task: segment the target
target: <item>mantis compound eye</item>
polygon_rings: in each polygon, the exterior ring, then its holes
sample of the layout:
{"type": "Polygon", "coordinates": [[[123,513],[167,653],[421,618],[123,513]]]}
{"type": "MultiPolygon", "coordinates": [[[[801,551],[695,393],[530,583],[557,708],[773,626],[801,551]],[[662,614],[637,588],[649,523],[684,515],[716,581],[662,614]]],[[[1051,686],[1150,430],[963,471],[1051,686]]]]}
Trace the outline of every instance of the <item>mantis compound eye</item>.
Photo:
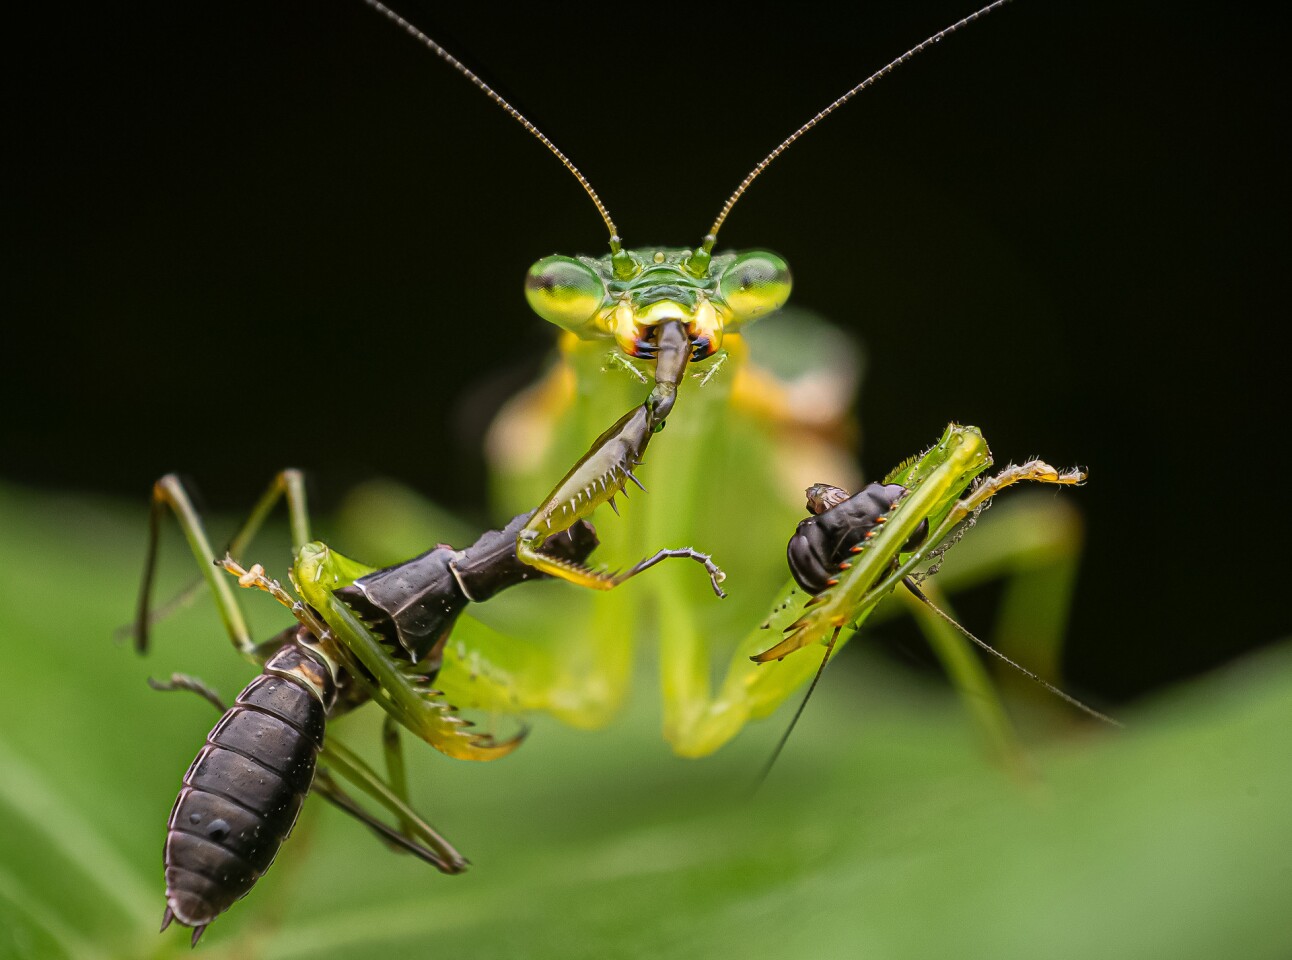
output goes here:
{"type": "Polygon", "coordinates": [[[550,256],[539,261],[530,268],[525,280],[525,293],[530,306],[540,317],[563,328],[577,333],[597,316],[605,300],[606,292],[602,279],[594,270],[578,259],[562,256],[550,256]]]}
{"type": "Polygon", "coordinates": [[[772,312],[782,306],[789,297],[792,282],[788,264],[777,255],[764,251],[751,251],[738,255],[724,270],[719,281],[719,296],[732,313],[732,323],[746,322],[772,312]]]}

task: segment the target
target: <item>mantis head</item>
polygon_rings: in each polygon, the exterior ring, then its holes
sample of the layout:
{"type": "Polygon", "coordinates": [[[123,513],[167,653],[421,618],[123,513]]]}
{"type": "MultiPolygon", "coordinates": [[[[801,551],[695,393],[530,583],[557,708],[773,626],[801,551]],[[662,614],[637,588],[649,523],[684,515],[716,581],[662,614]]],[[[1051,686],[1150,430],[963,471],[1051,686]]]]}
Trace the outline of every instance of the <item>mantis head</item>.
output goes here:
{"type": "Polygon", "coordinates": [[[585,339],[611,339],[629,356],[648,356],[657,325],[677,320],[685,326],[693,346],[693,360],[702,360],[720,350],[724,333],[778,309],[788,300],[792,283],[788,265],[780,256],[763,250],[710,256],[706,250],[661,248],[638,251],[620,250],[600,258],[553,255],[538,261],[528,272],[524,289],[531,308],[541,317],[585,339]]]}

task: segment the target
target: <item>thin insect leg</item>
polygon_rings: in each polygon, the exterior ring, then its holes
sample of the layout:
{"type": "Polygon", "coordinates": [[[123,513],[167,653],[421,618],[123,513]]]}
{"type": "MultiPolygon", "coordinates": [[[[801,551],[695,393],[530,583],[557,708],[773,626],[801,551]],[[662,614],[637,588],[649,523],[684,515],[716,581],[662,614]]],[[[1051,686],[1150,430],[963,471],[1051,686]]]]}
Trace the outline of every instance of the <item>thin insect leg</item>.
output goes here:
{"type": "Polygon", "coordinates": [[[1033,460],[1019,465],[1011,465],[976,485],[969,495],[958,501],[944,522],[956,523],[981,509],[1004,488],[1019,482],[1028,481],[1065,485],[1080,485],[1088,478],[1084,471],[1077,469],[1062,471],[1041,460],[1033,460]]]}
{"type": "Polygon", "coordinates": [[[949,531],[923,558],[930,566],[912,576],[914,583],[918,584],[937,574],[941,569],[943,557],[977,522],[979,517],[991,504],[993,498],[1006,487],[1018,482],[1027,481],[1065,485],[1081,485],[1087,476],[1082,470],[1060,471],[1042,460],[1032,460],[1020,465],[1012,465],[978,483],[970,493],[955,504],[941,526],[949,531]]]}
{"type": "Polygon", "coordinates": [[[714,357],[707,370],[692,375],[698,379],[701,386],[706,386],[713,377],[726,363],[729,357],[729,353],[725,350],[714,357]]]}
{"type": "Polygon", "coordinates": [[[217,692],[198,678],[182,673],[173,673],[168,681],[160,681],[154,678],[148,678],[147,682],[152,689],[163,692],[186,691],[194,693],[213,705],[219,712],[223,713],[227,711],[227,706],[217,692]]]}
{"type": "Polygon", "coordinates": [[[407,831],[397,830],[374,817],[365,810],[339,786],[326,770],[319,770],[314,781],[314,790],[325,799],[366,826],[388,845],[411,854],[445,872],[453,873],[461,871],[446,868],[446,863],[437,852],[420,843],[407,831]]]}
{"type": "Polygon", "coordinates": [[[361,759],[340,743],[328,741],[321,754],[321,761],[394,815],[402,822],[412,825],[407,837],[392,829],[393,838],[382,831],[382,835],[399,843],[398,837],[403,837],[409,843],[419,842],[426,844],[426,848],[411,851],[443,872],[451,874],[464,872],[469,862],[428,823],[424,820],[385,782],[361,759]]]}
{"type": "Polygon", "coordinates": [[[827,644],[821,663],[816,672],[811,683],[788,726],[761,772],[754,782],[750,794],[757,792],[767,778],[778,759],[804,711],[818,684],[835,647],[841,628],[835,628],[827,644]]]}
{"type": "Polygon", "coordinates": [[[149,542],[133,632],[137,651],[144,654],[147,650],[150,603],[160,536],[161,521],[168,506],[173,511],[203,572],[204,579],[212,591],[224,626],[236,648],[246,657],[253,659],[254,644],[244,617],[226,580],[214,570],[215,557],[198,514],[180,479],[171,473],[154,483],[149,529],[149,542]]]}
{"type": "MultiPolygon", "coordinates": [[[[276,475],[226,547],[226,553],[238,558],[258,533],[280,498],[285,497],[288,509],[293,552],[310,540],[309,524],[303,473],[295,469],[286,469],[276,475]]],[[[204,577],[198,577],[164,603],[151,610],[148,619],[148,627],[162,621],[192,602],[203,586],[204,577]]],[[[151,579],[157,546],[157,528],[150,525],[150,542],[145,577],[151,579]]],[[[130,633],[131,626],[122,629],[130,633]]]]}
{"type": "MultiPolygon", "coordinates": [[[[387,714],[384,719],[382,731],[383,750],[385,759],[388,783],[393,792],[407,804],[409,799],[406,768],[402,744],[399,733],[399,726],[393,717],[387,714]]],[[[403,833],[410,835],[415,831],[415,825],[401,816],[400,825],[403,833]]]]}
{"type": "Polygon", "coordinates": [[[168,481],[172,481],[179,487],[180,481],[173,475],[169,475],[155,484],[150,504],[147,547],[135,621],[124,629],[134,637],[136,650],[140,654],[146,654],[149,644],[148,629],[151,623],[150,612],[152,588],[155,576],[156,564],[159,548],[161,523],[166,507],[166,500],[158,494],[159,488],[168,481]]]}
{"type": "Polygon", "coordinates": [[[227,553],[237,558],[252,540],[281,498],[286,499],[291,535],[292,550],[296,551],[311,539],[304,479],[303,473],[296,469],[285,469],[277,474],[255,505],[243,525],[229,542],[227,553]]]}
{"type": "MultiPolygon", "coordinates": [[[[640,562],[621,575],[609,576],[577,563],[543,553],[540,548],[544,539],[590,515],[595,508],[625,490],[628,481],[645,490],[632,471],[639,464],[651,437],[672,405],[674,382],[669,379],[656,384],[664,387],[658,397],[652,392],[653,401],[633,408],[595,441],[589,451],[567,474],[520,532],[516,545],[517,559],[546,573],[589,588],[608,590],[669,557],[686,557],[702,563],[708,572],[714,592],[720,597],[726,596],[719,585],[726,575],[708,556],[690,548],[664,550],[640,562]]],[[[671,376],[681,376],[688,354],[678,349],[673,366],[665,365],[671,376]]]]}
{"type": "Polygon", "coordinates": [[[644,373],[634,364],[624,356],[617,352],[610,352],[607,356],[607,361],[611,367],[618,367],[628,372],[640,382],[645,383],[649,381],[648,376],[644,373]]]}
{"type": "Polygon", "coordinates": [[[957,526],[984,509],[991,499],[1007,486],[1023,481],[1028,481],[1064,485],[1078,485],[1084,482],[1087,475],[1081,470],[1060,471],[1043,461],[1035,460],[1020,465],[1007,467],[999,473],[978,483],[969,495],[957,501],[939,524],[926,538],[925,545],[913,553],[898,567],[874,585],[863,599],[863,604],[894,589],[899,581],[911,575],[917,566],[926,562],[930,556],[937,556],[937,548],[953,531],[957,526]]]}
{"type": "Polygon", "coordinates": [[[701,563],[709,574],[711,585],[716,595],[720,598],[727,596],[720,586],[726,575],[709,556],[690,547],[673,549],[662,549],[652,556],[641,561],[626,571],[615,575],[610,580],[612,586],[617,586],[668,558],[689,558],[701,563]]]}

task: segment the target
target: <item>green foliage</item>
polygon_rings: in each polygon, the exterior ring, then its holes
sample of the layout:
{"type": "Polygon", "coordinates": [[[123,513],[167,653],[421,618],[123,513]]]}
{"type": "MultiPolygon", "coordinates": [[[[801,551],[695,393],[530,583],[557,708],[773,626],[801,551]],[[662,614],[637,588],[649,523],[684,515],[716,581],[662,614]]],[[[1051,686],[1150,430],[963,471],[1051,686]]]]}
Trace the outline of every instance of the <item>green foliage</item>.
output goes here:
{"type": "MultiPolygon", "coordinates": [[[[1292,772],[1285,741],[1292,715],[1292,651],[1285,649],[1124,712],[1125,734],[1080,727],[1031,748],[1032,775],[1019,779],[982,762],[954,699],[866,659],[862,643],[826,680],[777,771],[753,800],[746,791],[781,722],[752,727],[729,751],[700,762],[677,760],[659,738],[653,691],[638,689],[628,716],[605,731],[587,734],[541,720],[522,750],[494,764],[454,763],[409,740],[415,802],[475,863],[467,875],[451,879],[385,850],[357,825],[314,799],[270,874],[208,932],[198,951],[205,956],[308,957],[720,957],[1269,958],[1289,956],[1286,850],[1292,845],[1292,772]]],[[[0,619],[6,687],[0,713],[0,957],[161,957],[187,954],[186,931],[154,932],[162,912],[161,841],[173,794],[215,715],[197,698],[151,692],[143,678],[183,669],[202,675],[230,698],[251,673],[226,642],[205,598],[157,631],[157,650],[145,661],[109,637],[130,616],[143,542],[143,510],[0,490],[0,559],[6,576],[0,619]]],[[[376,712],[368,708],[333,731],[352,745],[376,744],[376,712]]],[[[163,559],[174,586],[192,571],[176,536],[163,559]]],[[[267,598],[251,597],[252,618],[266,631],[284,615],[267,598]]],[[[559,605],[546,605],[542,630],[559,629],[559,605]]],[[[272,544],[256,557],[285,558],[272,544]]]]}

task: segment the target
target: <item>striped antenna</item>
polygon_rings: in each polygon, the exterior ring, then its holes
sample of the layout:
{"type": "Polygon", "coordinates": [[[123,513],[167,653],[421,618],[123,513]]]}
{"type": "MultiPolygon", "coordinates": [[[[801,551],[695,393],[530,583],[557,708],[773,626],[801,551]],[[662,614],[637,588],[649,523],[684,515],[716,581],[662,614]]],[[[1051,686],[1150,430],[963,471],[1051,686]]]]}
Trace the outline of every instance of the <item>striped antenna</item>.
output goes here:
{"type": "Polygon", "coordinates": [[[609,232],[611,252],[618,255],[621,251],[621,241],[616,227],[606,207],[585,176],[546,135],[482,79],[421,30],[378,0],[361,0],[367,5],[386,17],[462,75],[522,126],[548,149],[578,181],[595,205],[609,232]]]}
{"type": "Polygon", "coordinates": [[[704,239],[702,250],[707,254],[711,253],[719,230],[733,207],[755,179],[778,157],[794,143],[824,119],[859,93],[872,85],[920,53],[957,31],[1003,6],[1008,0],[995,1],[934,34],[901,55],[844,93],[801,126],[782,142],[755,166],[726,201],[704,239]]]}

